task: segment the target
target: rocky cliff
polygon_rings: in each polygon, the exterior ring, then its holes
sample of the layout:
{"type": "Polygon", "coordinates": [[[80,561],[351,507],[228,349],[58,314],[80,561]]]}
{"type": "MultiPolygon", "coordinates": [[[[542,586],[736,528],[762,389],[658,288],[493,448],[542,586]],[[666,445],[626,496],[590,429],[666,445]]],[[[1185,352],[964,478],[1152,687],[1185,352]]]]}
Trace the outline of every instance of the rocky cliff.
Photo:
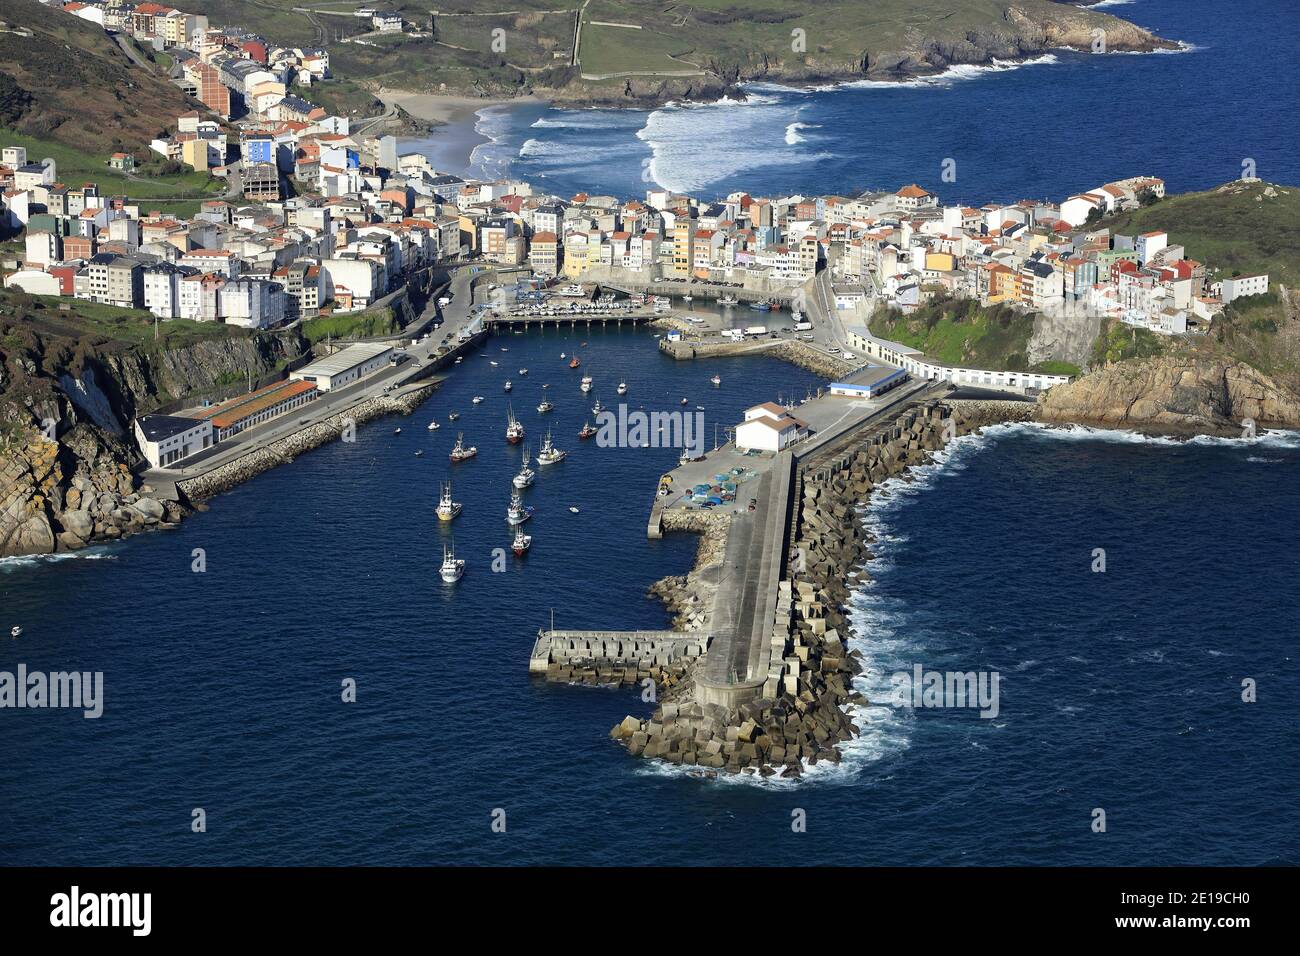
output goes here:
{"type": "Polygon", "coordinates": [[[238,390],[250,375],[255,380],[305,352],[308,344],[295,333],[252,335],[233,331],[172,348],[134,346],[91,336],[80,338],[39,330],[35,322],[19,320],[0,324],[0,557],[68,551],[98,540],[112,540],[149,527],[177,522],[187,510],[183,501],[164,500],[132,473],[141,458],[129,429],[133,417],[190,396],[224,397],[223,388],[238,390]]]}
{"type": "Polygon", "coordinates": [[[1244,363],[1226,359],[1207,359],[1173,355],[1106,365],[1069,384],[1054,387],[1039,399],[1040,418],[1052,422],[1077,422],[1107,426],[1186,432],[1239,433],[1248,419],[1260,427],[1300,428],[1300,398],[1268,375],[1244,363]]]}

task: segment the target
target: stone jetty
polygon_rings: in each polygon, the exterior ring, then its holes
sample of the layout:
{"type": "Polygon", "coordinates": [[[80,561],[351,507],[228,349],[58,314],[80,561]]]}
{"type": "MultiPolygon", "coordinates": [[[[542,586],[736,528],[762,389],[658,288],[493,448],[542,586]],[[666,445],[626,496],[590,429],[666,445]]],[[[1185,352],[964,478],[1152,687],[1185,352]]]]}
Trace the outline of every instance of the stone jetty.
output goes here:
{"type": "MultiPolygon", "coordinates": [[[[610,731],[634,755],[700,768],[703,774],[746,773],[793,778],[820,761],[840,762],[840,745],[858,735],[851,709],[867,701],[852,685],[861,669],[859,652],[849,649],[850,625],[846,612],[851,590],[863,580],[862,564],[869,558],[871,542],[857,515],[879,485],[928,460],[949,440],[996,422],[1033,418],[1035,405],[1023,402],[930,400],[882,423],[872,423],[858,433],[799,462],[792,519],[795,528],[777,601],[778,626],[773,636],[773,672],[761,695],[731,708],[695,700],[691,669],[666,692],[650,718],[627,717],[610,731]]],[[[669,606],[680,625],[684,608],[680,597],[691,585],[685,582],[668,589],[669,606]]]]}

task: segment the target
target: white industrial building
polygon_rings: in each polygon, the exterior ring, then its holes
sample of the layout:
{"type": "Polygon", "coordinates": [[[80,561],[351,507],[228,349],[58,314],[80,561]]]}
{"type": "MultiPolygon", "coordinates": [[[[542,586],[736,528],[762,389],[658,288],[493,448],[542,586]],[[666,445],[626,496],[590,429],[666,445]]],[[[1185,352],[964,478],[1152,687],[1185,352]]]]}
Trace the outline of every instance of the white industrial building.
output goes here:
{"type": "Polygon", "coordinates": [[[379,343],[359,343],[347,347],[336,353],[291,373],[291,379],[314,382],[320,391],[343,387],[360,380],[387,365],[393,352],[392,346],[379,343]]]}
{"type": "Polygon", "coordinates": [[[792,444],[807,437],[809,433],[808,423],[791,415],[786,408],[771,402],[747,408],[744,421],[735,428],[735,445],[742,450],[756,450],[778,452],[792,444]]]}
{"type": "Polygon", "coordinates": [[[169,467],[188,457],[213,445],[212,426],[210,421],[178,416],[151,414],[135,419],[134,430],[139,446],[146,459],[155,467],[169,467]]]}

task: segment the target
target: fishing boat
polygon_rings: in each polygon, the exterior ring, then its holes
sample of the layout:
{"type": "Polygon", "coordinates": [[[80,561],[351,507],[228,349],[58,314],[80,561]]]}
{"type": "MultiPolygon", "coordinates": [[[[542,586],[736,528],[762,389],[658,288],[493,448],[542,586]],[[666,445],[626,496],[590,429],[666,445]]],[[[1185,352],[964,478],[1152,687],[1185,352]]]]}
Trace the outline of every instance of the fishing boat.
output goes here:
{"type": "Polygon", "coordinates": [[[476,405],[482,403],[484,400],[484,396],[473,396],[472,403],[476,405]]]}
{"type": "Polygon", "coordinates": [[[448,420],[452,422],[456,421],[461,415],[457,412],[451,412],[448,416],[448,420]]]}
{"type": "Polygon", "coordinates": [[[550,431],[548,430],[537,458],[539,465],[548,465],[557,463],[563,460],[567,456],[567,452],[555,448],[552,441],[550,431]]]}
{"type": "Polygon", "coordinates": [[[528,372],[528,368],[520,368],[518,373],[522,376],[527,376],[528,372]]]}
{"type": "Polygon", "coordinates": [[[765,301],[754,302],[749,304],[748,308],[754,311],[765,312],[770,312],[772,307],[770,302],[763,300],[765,301]]]}
{"type": "Polygon", "coordinates": [[[504,391],[509,392],[513,389],[512,381],[508,380],[504,384],[504,391]]]}
{"type": "Polygon", "coordinates": [[[543,400],[537,407],[537,411],[542,414],[552,412],[555,406],[548,400],[543,400]]]}
{"type": "Polygon", "coordinates": [[[507,520],[510,525],[515,526],[522,524],[532,517],[535,510],[533,506],[525,506],[520,495],[515,491],[511,497],[510,503],[507,510],[507,520]]]}
{"type": "Polygon", "coordinates": [[[530,462],[531,456],[528,448],[525,448],[520,471],[513,477],[512,482],[514,487],[521,490],[531,486],[535,480],[536,474],[530,467],[530,462]]]}
{"type": "Polygon", "coordinates": [[[596,434],[597,428],[591,424],[589,420],[587,420],[577,436],[584,440],[589,438],[596,434]]]}
{"type": "Polygon", "coordinates": [[[617,394],[621,395],[625,395],[628,391],[628,387],[625,382],[620,382],[617,388],[617,394]]]}
{"type": "Polygon", "coordinates": [[[737,297],[733,295],[728,294],[723,296],[718,299],[718,305],[729,306],[736,305],[738,301],[737,297]]]}
{"type": "Polygon", "coordinates": [[[463,559],[456,559],[454,552],[454,542],[449,545],[444,545],[444,558],[440,570],[441,579],[449,584],[457,581],[463,576],[465,563],[463,559]]]}
{"type": "Polygon", "coordinates": [[[20,637],[23,632],[23,627],[15,625],[11,629],[11,638],[16,639],[20,637]]]}
{"type": "Polygon", "coordinates": [[[590,391],[594,382],[590,375],[584,375],[581,380],[580,385],[581,390],[585,393],[590,391]]]}
{"type": "Polygon", "coordinates": [[[431,421],[426,429],[431,431],[436,430],[440,428],[440,424],[436,421],[431,421]]]}
{"type": "Polygon", "coordinates": [[[465,447],[463,443],[463,433],[458,433],[457,439],[454,447],[449,454],[449,457],[452,462],[461,462],[477,455],[477,450],[476,446],[465,447]]]}
{"type": "Polygon", "coordinates": [[[719,375],[715,374],[710,380],[712,385],[716,387],[720,386],[722,381],[719,375]]]}
{"type": "Polygon", "coordinates": [[[579,368],[581,363],[577,355],[574,355],[569,363],[569,368],[574,369],[579,368]]]}
{"type": "Polygon", "coordinates": [[[512,407],[508,411],[508,423],[505,435],[507,441],[511,444],[518,444],[525,436],[525,431],[520,421],[514,417],[512,407]]]}
{"type": "Polygon", "coordinates": [[[513,551],[516,556],[521,557],[531,548],[532,536],[524,533],[521,529],[517,529],[511,546],[513,551]]]}
{"type": "Polygon", "coordinates": [[[451,482],[449,481],[441,485],[439,504],[436,509],[437,516],[440,521],[449,522],[459,515],[462,510],[462,503],[452,500],[451,482]]]}
{"type": "Polygon", "coordinates": [[[598,416],[599,416],[604,409],[598,398],[594,402],[592,409],[592,414],[598,416]]]}
{"type": "Polygon", "coordinates": [[[556,295],[564,297],[584,297],[588,294],[580,284],[571,284],[554,291],[556,295]]]}

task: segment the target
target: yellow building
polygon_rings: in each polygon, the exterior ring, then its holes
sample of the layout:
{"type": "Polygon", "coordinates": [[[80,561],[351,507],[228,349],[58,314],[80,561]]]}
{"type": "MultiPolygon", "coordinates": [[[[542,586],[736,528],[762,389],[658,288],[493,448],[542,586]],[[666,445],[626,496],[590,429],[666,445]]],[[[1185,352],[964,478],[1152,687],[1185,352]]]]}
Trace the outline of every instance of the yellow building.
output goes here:
{"type": "Polygon", "coordinates": [[[185,140],[181,145],[181,158],[183,163],[198,171],[205,171],[209,168],[208,159],[208,144],[206,140],[200,139],[185,140]]]}
{"type": "Polygon", "coordinates": [[[674,225],[672,233],[674,246],[673,250],[672,275],[682,277],[689,277],[692,271],[693,235],[692,225],[689,219],[679,218],[674,225]]]}
{"type": "Polygon", "coordinates": [[[568,278],[578,278],[586,271],[588,259],[588,239],[585,233],[570,233],[564,239],[563,274],[568,278]]]}
{"type": "Polygon", "coordinates": [[[956,265],[956,261],[953,255],[946,253],[927,252],[925,262],[925,269],[931,271],[949,272],[954,270],[956,265]]]}

